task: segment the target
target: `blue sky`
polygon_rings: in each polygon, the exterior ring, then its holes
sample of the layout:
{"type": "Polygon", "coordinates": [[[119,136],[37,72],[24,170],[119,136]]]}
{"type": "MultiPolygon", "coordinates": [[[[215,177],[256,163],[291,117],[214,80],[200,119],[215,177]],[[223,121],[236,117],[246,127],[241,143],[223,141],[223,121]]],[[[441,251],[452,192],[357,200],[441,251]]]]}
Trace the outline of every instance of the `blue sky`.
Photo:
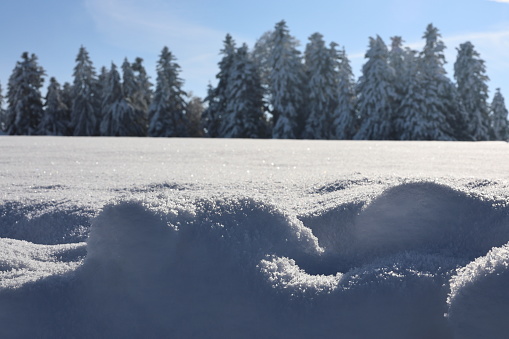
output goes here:
{"type": "Polygon", "coordinates": [[[486,62],[491,95],[497,87],[502,87],[502,93],[509,99],[509,1],[473,0],[360,0],[351,1],[325,0],[306,1],[286,0],[259,0],[250,2],[234,0],[42,0],[2,0],[0,4],[0,29],[2,33],[0,59],[0,82],[5,96],[8,78],[23,52],[35,53],[48,76],[55,76],[60,83],[71,80],[76,55],[81,44],[86,47],[97,70],[114,62],[120,66],[126,56],[131,61],[138,56],[144,59],[147,70],[155,83],[155,64],[162,48],[167,45],[177,58],[182,68],[181,76],[185,81],[185,89],[201,96],[205,95],[208,82],[215,84],[219,54],[225,35],[229,32],[239,45],[245,42],[251,47],[264,32],[271,30],[278,21],[285,19],[291,32],[300,42],[302,51],[311,33],[320,32],[327,42],[334,41],[345,47],[357,78],[363,63],[369,37],[379,35],[389,44],[391,36],[401,35],[408,46],[418,49],[422,46],[422,36],[427,24],[432,23],[439,29],[447,48],[447,69],[452,79],[452,66],[456,57],[456,48],[465,41],[471,41],[486,62]]]}

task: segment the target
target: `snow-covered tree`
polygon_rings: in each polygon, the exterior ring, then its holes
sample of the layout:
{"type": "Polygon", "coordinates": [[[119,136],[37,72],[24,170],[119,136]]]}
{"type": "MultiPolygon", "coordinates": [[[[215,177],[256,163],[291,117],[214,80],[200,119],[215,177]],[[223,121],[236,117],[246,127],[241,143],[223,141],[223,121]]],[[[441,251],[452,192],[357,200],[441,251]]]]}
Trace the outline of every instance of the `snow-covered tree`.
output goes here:
{"type": "Polygon", "coordinates": [[[122,65],[123,77],[123,84],[120,80],[120,75],[115,64],[112,64],[111,70],[108,72],[107,81],[104,88],[104,97],[102,105],[102,119],[100,127],[101,136],[146,136],[147,120],[143,111],[136,105],[132,99],[137,93],[138,87],[134,80],[134,74],[132,70],[131,65],[126,59],[122,65]]]}
{"type": "Polygon", "coordinates": [[[1,85],[0,86],[0,135],[1,133],[1,132],[5,131],[5,125],[7,117],[6,116],[6,112],[4,108],[4,100],[3,93],[1,85]]]}
{"type": "Polygon", "coordinates": [[[69,82],[65,82],[61,88],[61,99],[64,104],[68,107],[69,113],[69,133],[71,133],[70,126],[70,117],[73,99],[72,100],[72,95],[73,91],[72,86],[69,82]]]}
{"type": "Polygon", "coordinates": [[[186,94],[183,90],[183,81],[179,76],[180,70],[180,66],[175,62],[175,58],[168,48],[164,47],[161,53],[157,66],[157,71],[156,88],[152,103],[149,109],[149,120],[148,135],[156,137],[181,137],[188,136],[186,116],[186,109],[187,103],[186,98],[186,94]]]}
{"type": "Polygon", "coordinates": [[[114,136],[123,135],[123,131],[121,129],[120,117],[121,111],[121,107],[123,103],[123,96],[120,79],[120,74],[118,73],[116,65],[112,63],[111,68],[104,80],[102,87],[102,92],[103,100],[101,105],[102,109],[101,115],[102,119],[100,123],[100,134],[103,136],[114,136]]]}
{"type": "Polygon", "coordinates": [[[99,135],[100,111],[100,97],[97,86],[97,79],[94,67],[85,48],[82,46],[79,51],[76,61],[76,65],[74,70],[73,93],[72,92],[73,101],[71,111],[71,125],[74,136],[92,136],[99,135]]]}
{"type": "Polygon", "coordinates": [[[300,136],[304,124],[302,117],[302,110],[304,102],[304,73],[300,53],[295,47],[294,39],[290,34],[284,20],[276,24],[271,43],[273,47],[269,59],[269,63],[271,71],[269,80],[270,84],[270,96],[274,126],[272,136],[274,138],[280,138],[287,139],[296,138],[300,136]]]}
{"type": "Polygon", "coordinates": [[[331,52],[326,46],[323,37],[320,33],[314,33],[310,38],[305,50],[306,94],[306,103],[305,108],[307,112],[307,117],[303,133],[303,137],[309,139],[330,139],[330,129],[331,117],[337,103],[336,99],[337,95],[336,87],[338,75],[335,61],[331,52]]]}
{"type": "Polygon", "coordinates": [[[491,123],[492,131],[492,140],[509,140],[509,132],[508,111],[506,107],[504,98],[498,87],[497,89],[490,108],[491,112],[491,117],[492,125],[491,123]]]}
{"type": "Polygon", "coordinates": [[[356,105],[355,82],[351,66],[348,58],[344,49],[340,51],[336,50],[337,44],[331,42],[330,51],[332,55],[332,59],[336,61],[337,83],[335,86],[336,94],[336,106],[332,113],[331,122],[332,120],[331,131],[331,138],[336,139],[351,139],[355,134],[357,127],[356,105]]]}
{"type": "Polygon", "coordinates": [[[451,126],[451,122],[456,121],[460,111],[458,107],[458,101],[454,85],[446,76],[446,72],[444,68],[445,60],[444,52],[445,47],[436,28],[429,24],[423,37],[426,41],[423,51],[419,54],[419,63],[418,76],[415,77],[416,82],[412,84],[413,88],[412,93],[406,94],[413,97],[404,98],[405,102],[406,110],[412,109],[413,118],[403,116],[402,119],[412,119],[412,124],[407,124],[405,134],[415,140],[455,140],[454,131],[451,126]],[[416,100],[415,104],[410,102],[416,100]]]}
{"type": "Polygon", "coordinates": [[[224,132],[224,121],[226,114],[228,83],[230,79],[236,51],[235,42],[230,34],[227,34],[224,41],[224,45],[220,52],[222,58],[218,65],[219,65],[219,71],[216,77],[218,81],[216,88],[209,85],[208,94],[205,100],[208,104],[207,108],[204,112],[202,117],[203,121],[203,125],[206,131],[208,137],[222,137],[224,132]]]}
{"type": "MultiPolygon", "coordinates": [[[[145,112],[145,114],[148,114],[148,110],[152,99],[152,84],[143,64],[143,59],[138,57],[137,57],[131,67],[134,74],[136,84],[138,88],[136,97],[135,101],[137,106],[145,112]]],[[[124,81],[125,84],[125,78],[124,81]]]]}
{"type": "Polygon", "coordinates": [[[407,87],[405,91],[405,95],[399,105],[395,122],[395,128],[397,139],[402,140],[424,140],[429,139],[429,135],[428,131],[434,128],[434,126],[427,126],[430,121],[423,119],[423,115],[426,111],[426,99],[425,97],[422,76],[418,69],[418,64],[413,64],[416,66],[408,70],[409,79],[406,81],[407,87]]]}
{"type": "Polygon", "coordinates": [[[44,114],[39,127],[39,134],[46,135],[53,135],[64,136],[69,135],[70,115],[70,110],[63,100],[62,95],[62,91],[60,85],[56,79],[52,77],[49,84],[46,97],[44,114]]]}
{"type": "Polygon", "coordinates": [[[148,78],[141,76],[139,72],[137,77],[134,72],[132,66],[126,58],[122,65],[122,90],[125,109],[123,118],[125,126],[124,125],[125,135],[136,136],[145,136],[147,133],[147,125],[148,103],[149,97],[147,91],[147,83],[142,82],[144,77],[148,82],[148,78]]]}
{"type": "Polygon", "coordinates": [[[361,125],[359,131],[355,134],[355,139],[362,139],[385,140],[393,138],[393,125],[394,121],[393,103],[397,98],[394,86],[394,70],[388,63],[388,50],[381,37],[375,38],[370,38],[370,47],[366,55],[368,61],[363,65],[362,74],[359,80],[357,88],[358,103],[358,110],[361,121],[361,125]]]}
{"type": "Polygon", "coordinates": [[[264,136],[265,128],[263,92],[258,72],[255,65],[248,54],[248,47],[244,44],[235,53],[229,76],[226,92],[226,107],[221,128],[221,136],[231,138],[259,138],[264,136]]]}
{"type": "Polygon", "coordinates": [[[457,84],[458,93],[466,115],[466,131],[473,140],[488,140],[490,135],[490,127],[488,96],[488,87],[487,82],[489,79],[486,73],[485,63],[470,41],[459,45],[457,58],[454,67],[454,74],[457,84]]]}
{"type": "Polygon", "coordinates": [[[205,136],[210,137],[220,137],[220,128],[221,122],[219,114],[221,105],[219,98],[215,96],[215,88],[209,83],[207,90],[207,95],[204,101],[209,103],[203,112],[201,118],[202,122],[201,123],[204,128],[205,132],[205,136]]]}
{"type": "Polygon", "coordinates": [[[38,129],[43,113],[43,104],[40,89],[43,85],[45,72],[44,69],[37,64],[37,58],[35,54],[30,55],[26,52],[22,54],[22,61],[18,62],[9,79],[8,88],[8,104],[6,122],[6,133],[13,135],[33,135],[38,133],[38,129]]]}

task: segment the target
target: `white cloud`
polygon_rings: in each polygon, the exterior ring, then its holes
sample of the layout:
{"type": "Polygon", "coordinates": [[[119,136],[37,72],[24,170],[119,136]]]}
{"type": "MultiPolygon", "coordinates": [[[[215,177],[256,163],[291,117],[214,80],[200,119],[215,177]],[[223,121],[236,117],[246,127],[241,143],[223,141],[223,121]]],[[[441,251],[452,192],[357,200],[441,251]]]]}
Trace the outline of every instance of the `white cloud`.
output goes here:
{"type": "Polygon", "coordinates": [[[502,3],[508,3],[509,5],[509,0],[490,0],[488,1],[502,3]]]}

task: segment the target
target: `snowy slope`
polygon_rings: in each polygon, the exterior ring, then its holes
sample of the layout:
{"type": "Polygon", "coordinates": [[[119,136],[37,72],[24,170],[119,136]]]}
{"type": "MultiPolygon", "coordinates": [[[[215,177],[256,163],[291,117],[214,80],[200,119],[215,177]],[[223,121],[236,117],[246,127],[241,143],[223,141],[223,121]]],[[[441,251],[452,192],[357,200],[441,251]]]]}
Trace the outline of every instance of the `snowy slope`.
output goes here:
{"type": "Polygon", "coordinates": [[[0,338],[162,338],[503,338],[508,329],[509,294],[506,287],[509,282],[509,145],[505,143],[384,142],[118,138],[4,137],[0,137],[0,338]]]}

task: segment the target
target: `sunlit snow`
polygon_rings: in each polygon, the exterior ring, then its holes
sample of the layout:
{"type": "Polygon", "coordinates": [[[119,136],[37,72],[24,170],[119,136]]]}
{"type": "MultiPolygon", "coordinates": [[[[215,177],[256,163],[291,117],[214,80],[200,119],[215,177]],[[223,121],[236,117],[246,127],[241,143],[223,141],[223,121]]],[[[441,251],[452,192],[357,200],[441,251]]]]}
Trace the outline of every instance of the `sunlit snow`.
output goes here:
{"type": "Polygon", "coordinates": [[[112,138],[0,137],[0,338],[438,338],[505,338],[509,330],[509,160],[509,143],[410,142],[112,138]]]}

